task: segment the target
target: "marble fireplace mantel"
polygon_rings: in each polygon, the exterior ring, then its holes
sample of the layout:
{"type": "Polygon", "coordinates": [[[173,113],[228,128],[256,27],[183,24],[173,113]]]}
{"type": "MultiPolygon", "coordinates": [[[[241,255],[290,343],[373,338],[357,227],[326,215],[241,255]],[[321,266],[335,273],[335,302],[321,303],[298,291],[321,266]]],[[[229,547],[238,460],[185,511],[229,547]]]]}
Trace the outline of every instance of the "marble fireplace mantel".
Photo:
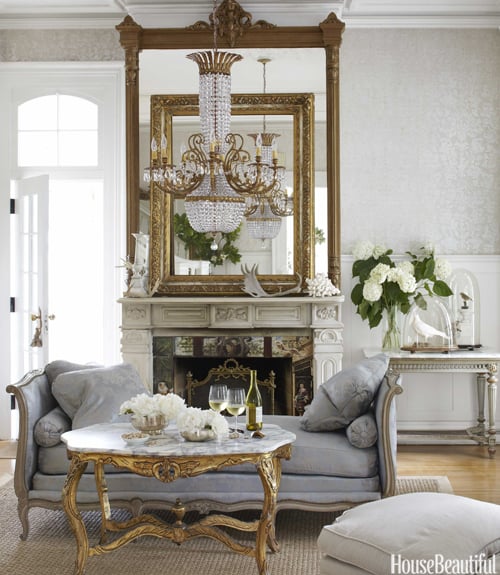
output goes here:
{"type": "Polygon", "coordinates": [[[123,298],[118,300],[122,306],[121,347],[123,360],[135,366],[144,382],[152,389],[153,381],[153,336],[213,335],[230,333],[261,335],[310,335],[313,340],[313,379],[315,388],[342,368],[343,348],[343,325],[341,321],[341,306],[344,296],[322,297],[288,297],[254,298],[243,296],[239,297],[179,297],[123,298]]]}

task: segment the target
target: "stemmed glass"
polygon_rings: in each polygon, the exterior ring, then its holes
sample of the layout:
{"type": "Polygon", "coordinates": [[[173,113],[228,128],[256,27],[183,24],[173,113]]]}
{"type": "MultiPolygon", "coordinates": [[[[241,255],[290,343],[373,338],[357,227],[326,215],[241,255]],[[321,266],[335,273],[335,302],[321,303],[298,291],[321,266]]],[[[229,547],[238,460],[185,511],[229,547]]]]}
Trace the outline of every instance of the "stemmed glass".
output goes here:
{"type": "Polygon", "coordinates": [[[242,414],[245,410],[245,389],[241,388],[230,388],[228,392],[228,397],[227,410],[230,414],[234,416],[235,420],[234,428],[237,433],[238,431],[238,415],[242,414]]]}
{"type": "Polygon", "coordinates": [[[210,408],[218,413],[226,409],[228,401],[228,387],[224,384],[215,384],[211,386],[209,392],[209,404],[210,408]]]}

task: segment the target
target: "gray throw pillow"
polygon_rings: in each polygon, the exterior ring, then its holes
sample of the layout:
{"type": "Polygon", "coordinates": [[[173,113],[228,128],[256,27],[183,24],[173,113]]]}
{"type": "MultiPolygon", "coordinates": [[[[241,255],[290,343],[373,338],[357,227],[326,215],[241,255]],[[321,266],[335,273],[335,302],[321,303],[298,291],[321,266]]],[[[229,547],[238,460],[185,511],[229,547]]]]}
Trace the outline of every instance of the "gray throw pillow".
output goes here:
{"type": "Polygon", "coordinates": [[[61,407],[56,407],[37,421],[34,430],[34,435],[36,443],[41,447],[51,447],[57,445],[61,440],[60,438],[62,433],[71,430],[71,421],[67,414],[63,411],[61,407]]]}
{"type": "Polygon", "coordinates": [[[124,420],[119,414],[120,405],[125,401],[136,395],[147,391],[134,367],[128,363],[114,366],[76,371],[61,374],[55,380],[53,386],[53,394],[62,408],[72,420],[72,428],[76,429],[99,423],[103,423],[124,420]]]}
{"type": "Polygon", "coordinates": [[[46,365],[44,369],[46,375],[49,383],[51,387],[57,376],[63,373],[82,370],[101,366],[89,364],[79,364],[71,362],[64,360],[54,360],[46,365]]]}
{"type": "Polygon", "coordinates": [[[352,367],[338,372],[327,381],[320,385],[311,404],[305,408],[305,412],[300,421],[301,428],[311,432],[330,431],[347,427],[354,419],[367,412],[377,392],[389,365],[389,357],[383,353],[364,360],[352,367]]]}
{"type": "Polygon", "coordinates": [[[373,413],[370,411],[357,418],[348,425],[346,429],[346,435],[348,440],[354,447],[361,448],[367,448],[372,446],[376,443],[378,436],[377,426],[373,413]]]}

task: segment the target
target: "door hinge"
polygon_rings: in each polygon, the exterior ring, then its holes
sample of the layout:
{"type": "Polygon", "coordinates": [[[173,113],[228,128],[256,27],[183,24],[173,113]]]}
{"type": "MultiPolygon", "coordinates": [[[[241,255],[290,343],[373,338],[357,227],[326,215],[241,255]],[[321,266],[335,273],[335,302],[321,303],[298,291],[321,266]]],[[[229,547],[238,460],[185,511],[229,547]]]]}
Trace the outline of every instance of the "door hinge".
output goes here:
{"type": "Polygon", "coordinates": [[[16,309],[16,298],[14,297],[10,297],[10,311],[11,313],[15,313],[16,309]]]}
{"type": "Polygon", "coordinates": [[[16,214],[16,202],[15,198],[10,198],[10,214],[16,214]]]}

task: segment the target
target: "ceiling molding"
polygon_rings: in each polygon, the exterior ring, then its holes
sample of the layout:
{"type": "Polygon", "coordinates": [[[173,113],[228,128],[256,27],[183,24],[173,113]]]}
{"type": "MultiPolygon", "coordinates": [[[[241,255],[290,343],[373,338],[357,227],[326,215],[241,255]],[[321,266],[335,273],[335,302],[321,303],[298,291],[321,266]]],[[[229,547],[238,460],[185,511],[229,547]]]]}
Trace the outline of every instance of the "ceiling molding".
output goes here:
{"type": "MultiPolygon", "coordinates": [[[[243,9],[251,13],[253,20],[263,19],[280,26],[301,26],[316,25],[333,12],[351,28],[500,28],[500,0],[333,0],[325,1],[281,0],[240,0],[243,9]]],[[[212,0],[185,1],[181,0],[0,0],[0,29],[8,29],[111,28],[123,20],[127,12],[143,27],[184,27],[200,20],[207,21],[212,9],[212,0]]]]}
{"type": "Polygon", "coordinates": [[[410,16],[394,15],[370,15],[342,16],[341,18],[345,23],[347,28],[432,28],[481,29],[485,28],[492,29],[500,29],[500,14],[485,16],[459,15],[450,16],[448,15],[414,15],[410,16]]]}

